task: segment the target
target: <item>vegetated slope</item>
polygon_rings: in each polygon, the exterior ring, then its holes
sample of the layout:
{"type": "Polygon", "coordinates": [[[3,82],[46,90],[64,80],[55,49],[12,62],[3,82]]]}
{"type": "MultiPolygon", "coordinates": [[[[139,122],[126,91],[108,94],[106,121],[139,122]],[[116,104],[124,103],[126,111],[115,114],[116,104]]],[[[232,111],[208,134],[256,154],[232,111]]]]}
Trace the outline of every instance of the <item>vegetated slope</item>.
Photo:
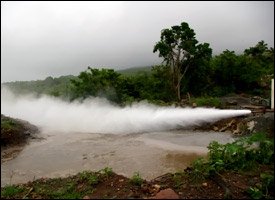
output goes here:
{"type": "Polygon", "coordinates": [[[33,136],[33,134],[38,132],[38,128],[35,126],[23,120],[15,119],[5,116],[1,113],[1,146],[5,147],[9,146],[22,144],[26,142],[28,138],[33,136]]]}
{"type": "Polygon", "coordinates": [[[66,96],[66,93],[69,93],[70,87],[70,80],[75,78],[77,77],[72,75],[68,75],[66,76],[61,76],[57,78],[48,77],[44,80],[28,81],[18,81],[2,83],[1,87],[5,86],[9,88],[10,90],[16,94],[26,94],[30,93],[38,95],[42,94],[46,94],[56,96],[66,96]]]}
{"type": "Polygon", "coordinates": [[[143,67],[137,67],[129,68],[125,69],[117,70],[117,72],[123,75],[135,75],[141,72],[144,72],[149,74],[150,73],[151,73],[152,66],[147,66],[143,67]]]}

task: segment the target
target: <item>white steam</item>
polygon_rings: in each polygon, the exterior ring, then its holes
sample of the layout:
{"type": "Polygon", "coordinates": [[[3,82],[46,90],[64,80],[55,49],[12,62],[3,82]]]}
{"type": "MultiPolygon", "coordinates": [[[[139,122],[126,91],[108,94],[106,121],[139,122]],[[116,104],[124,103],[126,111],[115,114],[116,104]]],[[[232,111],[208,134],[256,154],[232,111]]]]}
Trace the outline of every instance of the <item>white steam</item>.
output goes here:
{"type": "Polygon", "coordinates": [[[169,106],[171,107],[160,107],[146,103],[138,103],[123,108],[112,105],[106,100],[101,98],[91,98],[86,100],[82,103],[74,102],[69,103],[53,97],[45,96],[38,98],[31,96],[25,96],[15,97],[7,88],[1,88],[1,110],[2,114],[12,117],[26,120],[35,125],[47,130],[75,132],[111,133],[128,133],[147,132],[168,130],[183,127],[198,125],[204,122],[213,122],[225,118],[249,114],[251,110],[222,110],[211,108],[184,108],[169,106]]]}

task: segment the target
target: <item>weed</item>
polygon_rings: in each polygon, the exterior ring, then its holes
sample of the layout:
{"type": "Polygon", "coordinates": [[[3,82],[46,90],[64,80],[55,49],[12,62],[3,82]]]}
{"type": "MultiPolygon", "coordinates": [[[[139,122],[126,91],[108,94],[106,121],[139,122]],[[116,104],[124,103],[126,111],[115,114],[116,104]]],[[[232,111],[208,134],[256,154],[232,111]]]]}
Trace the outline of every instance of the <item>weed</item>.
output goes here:
{"type": "Polygon", "coordinates": [[[253,199],[261,199],[263,196],[262,192],[257,188],[255,187],[250,187],[248,190],[248,192],[253,199]]]}
{"type": "Polygon", "coordinates": [[[198,107],[199,106],[208,106],[213,107],[220,108],[222,104],[219,98],[211,97],[203,97],[201,98],[196,98],[191,100],[192,103],[196,103],[198,107]]]}
{"type": "Polygon", "coordinates": [[[107,176],[108,177],[114,174],[113,170],[111,170],[113,169],[109,167],[105,167],[105,168],[99,171],[100,173],[107,176]]]}
{"type": "MultiPolygon", "coordinates": [[[[208,162],[202,158],[195,160],[192,164],[192,170],[189,174],[189,176],[193,182],[197,182],[203,180],[210,175],[215,172],[217,173],[224,170],[243,170],[256,168],[260,164],[269,164],[273,163],[274,147],[274,142],[271,140],[266,138],[265,134],[261,133],[257,133],[250,136],[239,139],[232,143],[224,144],[220,144],[215,141],[211,142],[208,147],[209,151],[209,157],[208,162]]],[[[271,176],[264,176],[263,174],[262,178],[266,181],[265,188],[269,188],[272,183],[274,187],[274,174],[273,176],[273,180],[271,176]]],[[[257,190],[254,189],[249,192],[257,194],[257,190]]],[[[261,190],[266,191],[264,188],[261,190]]]]}
{"type": "Polygon", "coordinates": [[[177,172],[174,174],[173,175],[172,179],[174,183],[174,187],[178,189],[179,188],[183,185],[183,177],[185,176],[184,172],[177,172]]]}
{"type": "Polygon", "coordinates": [[[140,185],[144,182],[143,181],[139,173],[140,172],[135,172],[131,179],[130,180],[131,183],[138,186],[142,186],[140,185]]]}
{"type": "Polygon", "coordinates": [[[191,165],[192,169],[191,173],[188,174],[189,178],[190,178],[191,182],[195,183],[199,183],[204,180],[205,180],[208,175],[209,175],[210,171],[212,168],[207,161],[203,158],[197,158],[191,165]]]}
{"type": "Polygon", "coordinates": [[[18,186],[8,185],[9,186],[5,186],[2,190],[1,188],[1,197],[6,198],[15,196],[15,195],[24,191],[24,189],[18,186]]]}
{"type": "Polygon", "coordinates": [[[80,179],[83,181],[89,181],[87,182],[91,185],[94,185],[98,184],[99,180],[97,174],[93,173],[95,172],[84,171],[80,173],[80,179]]]}

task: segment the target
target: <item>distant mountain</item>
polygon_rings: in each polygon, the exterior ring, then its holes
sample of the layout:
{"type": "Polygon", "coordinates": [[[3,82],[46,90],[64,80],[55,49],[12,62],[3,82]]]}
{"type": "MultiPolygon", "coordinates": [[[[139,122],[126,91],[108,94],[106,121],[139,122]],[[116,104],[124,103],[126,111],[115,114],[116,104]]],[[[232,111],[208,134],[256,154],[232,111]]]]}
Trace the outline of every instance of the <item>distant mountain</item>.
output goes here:
{"type": "Polygon", "coordinates": [[[152,66],[147,66],[143,67],[136,67],[124,69],[119,70],[115,71],[124,75],[134,75],[141,72],[150,73],[151,73],[152,66]]]}

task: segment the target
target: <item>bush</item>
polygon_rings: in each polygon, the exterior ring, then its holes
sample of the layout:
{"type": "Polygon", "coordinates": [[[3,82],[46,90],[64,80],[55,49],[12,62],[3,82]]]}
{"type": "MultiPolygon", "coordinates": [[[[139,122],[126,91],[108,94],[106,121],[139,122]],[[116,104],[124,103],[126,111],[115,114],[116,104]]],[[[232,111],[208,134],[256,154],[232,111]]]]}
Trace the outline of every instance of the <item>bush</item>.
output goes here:
{"type": "Polygon", "coordinates": [[[199,106],[213,107],[220,108],[222,104],[222,103],[219,98],[213,97],[202,97],[200,98],[196,98],[191,100],[192,103],[196,103],[198,107],[199,106]]]}
{"type": "Polygon", "coordinates": [[[140,185],[144,182],[143,181],[139,173],[140,172],[135,172],[131,179],[130,178],[130,182],[134,185],[138,186],[142,186],[140,185]]]}
{"type": "MultiPolygon", "coordinates": [[[[246,170],[251,168],[256,167],[260,164],[270,164],[274,163],[273,157],[274,155],[274,141],[267,138],[265,134],[261,133],[257,133],[250,136],[239,139],[232,143],[224,144],[220,144],[215,141],[211,142],[208,147],[209,151],[209,157],[208,161],[200,158],[196,160],[192,163],[192,170],[189,175],[192,181],[202,180],[209,175],[214,172],[219,172],[225,170],[246,170]]],[[[266,180],[268,187],[273,184],[274,186],[274,174],[273,179],[268,176],[263,176],[266,180]]]]}

